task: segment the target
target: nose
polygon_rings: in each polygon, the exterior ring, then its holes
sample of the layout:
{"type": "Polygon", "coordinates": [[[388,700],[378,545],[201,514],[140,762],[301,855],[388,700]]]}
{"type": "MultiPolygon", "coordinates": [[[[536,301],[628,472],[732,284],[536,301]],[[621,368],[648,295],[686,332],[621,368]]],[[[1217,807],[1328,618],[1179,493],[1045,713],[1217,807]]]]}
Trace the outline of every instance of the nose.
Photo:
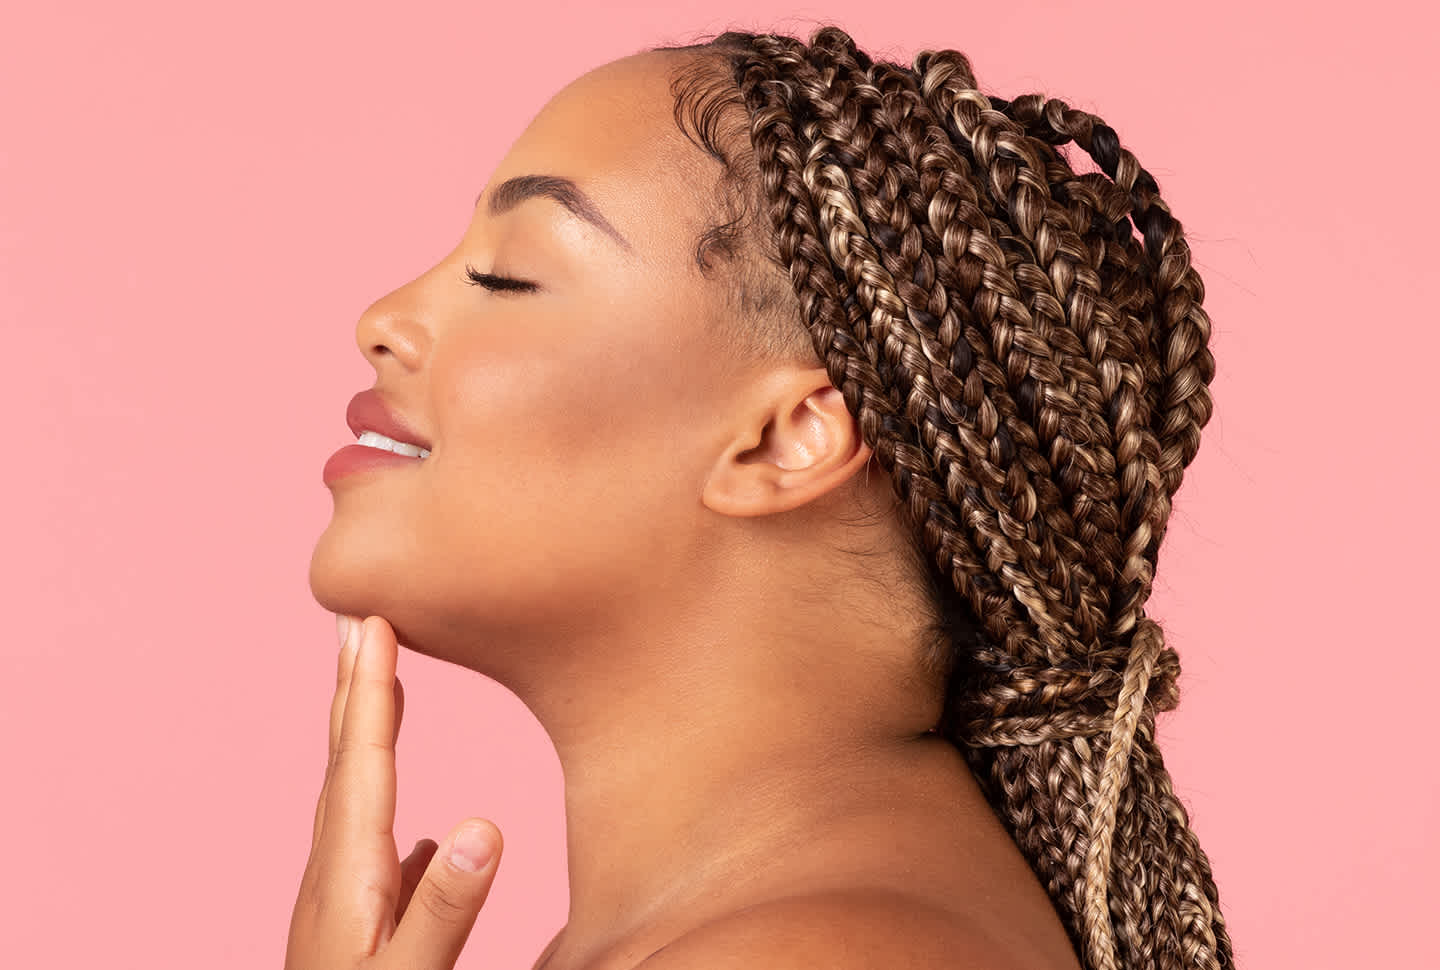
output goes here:
{"type": "Polygon", "coordinates": [[[420,370],[432,340],[423,321],[423,316],[413,297],[414,283],[390,293],[371,304],[362,314],[357,324],[356,337],[359,349],[380,376],[387,369],[397,366],[405,370],[420,370]]]}

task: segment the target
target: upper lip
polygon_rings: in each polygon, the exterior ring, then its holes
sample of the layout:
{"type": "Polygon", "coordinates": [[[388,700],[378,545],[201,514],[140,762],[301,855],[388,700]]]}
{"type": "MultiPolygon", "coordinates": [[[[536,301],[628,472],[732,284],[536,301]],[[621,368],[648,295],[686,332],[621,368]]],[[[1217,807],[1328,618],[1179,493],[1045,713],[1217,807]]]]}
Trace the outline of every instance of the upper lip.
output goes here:
{"type": "Polygon", "coordinates": [[[431,451],[431,442],[424,436],[410,428],[401,417],[389,410],[378,392],[374,388],[356,393],[347,406],[346,417],[347,425],[358,438],[364,431],[373,431],[399,442],[415,445],[431,451]]]}

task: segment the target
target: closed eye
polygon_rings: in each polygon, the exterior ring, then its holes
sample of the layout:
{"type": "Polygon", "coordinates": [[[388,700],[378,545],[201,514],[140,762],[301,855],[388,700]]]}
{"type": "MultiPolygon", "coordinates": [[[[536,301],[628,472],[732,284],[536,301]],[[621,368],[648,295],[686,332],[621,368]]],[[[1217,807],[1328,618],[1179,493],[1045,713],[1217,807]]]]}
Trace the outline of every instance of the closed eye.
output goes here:
{"type": "Polygon", "coordinates": [[[467,263],[465,276],[468,283],[479,286],[491,291],[524,292],[532,292],[539,289],[538,284],[530,281],[521,280],[480,272],[467,263]]]}

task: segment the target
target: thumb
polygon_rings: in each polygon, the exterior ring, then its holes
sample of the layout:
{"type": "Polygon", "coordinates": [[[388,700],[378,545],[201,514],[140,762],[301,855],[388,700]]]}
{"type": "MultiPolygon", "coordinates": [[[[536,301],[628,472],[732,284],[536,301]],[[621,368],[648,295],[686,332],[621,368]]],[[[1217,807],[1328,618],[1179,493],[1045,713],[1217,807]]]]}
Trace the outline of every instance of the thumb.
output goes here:
{"type": "Polygon", "coordinates": [[[452,970],[464,946],[493,883],[503,846],[501,834],[494,824],[482,819],[469,819],[453,830],[435,851],[386,950],[394,952],[399,965],[417,970],[452,970]]]}

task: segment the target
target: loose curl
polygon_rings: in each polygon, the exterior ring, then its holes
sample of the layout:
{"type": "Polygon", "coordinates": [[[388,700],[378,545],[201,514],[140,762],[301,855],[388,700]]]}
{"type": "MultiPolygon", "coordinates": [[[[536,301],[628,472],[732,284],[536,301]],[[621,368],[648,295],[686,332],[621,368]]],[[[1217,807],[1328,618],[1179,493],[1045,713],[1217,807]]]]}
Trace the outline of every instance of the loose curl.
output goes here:
{"type": "Polygon", "coordinates": [[[1210,324],[1185,237],[1151,177],[1100,118],[1032,93],[1008,101],[979,92],[968,60],[956,50],[921,51],[910,66],[871,60],[842,29],[826,25],[809,39],[734,31],[677,50],[694,54],[674,80],[677,125],[723,165],[720,201],[729,217],[702,235],[695,259],[709,276],[721,257],[730,269],[731,343],[747,351],[789,357],[818,355],[892,484],[935,610],[926,660],[947,679],[945,712],[937,729],[962,750],[986,797],[1045,886],[1087,970],[1171,970],[1233,967],[1232,950],[1209,865],[1172,786],[1154,737],[1154,715],[1177,706],[1179,659],[1144,611],[1175,492],[1211,412],[1210,324]],[[1073,141],[1102,171],[1076,173],[1062,149],[1073,141]]]}

